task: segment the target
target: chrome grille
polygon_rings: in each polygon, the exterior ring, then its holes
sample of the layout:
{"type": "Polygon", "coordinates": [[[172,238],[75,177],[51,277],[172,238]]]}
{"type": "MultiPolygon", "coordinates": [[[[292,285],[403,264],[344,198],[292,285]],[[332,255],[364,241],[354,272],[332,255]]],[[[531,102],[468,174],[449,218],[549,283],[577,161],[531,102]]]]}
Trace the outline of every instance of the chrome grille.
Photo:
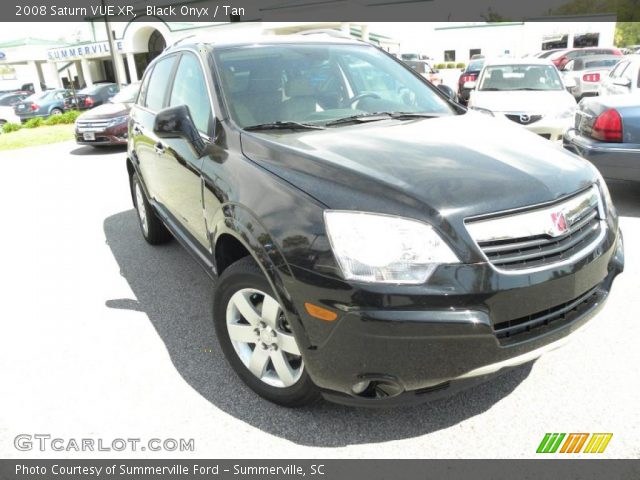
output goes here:
{"type": "Polygon", "coordinates": [[[86,129],[86,131],[94,130],[99,131],[106,129],[109,125],[112,119],[108,119],[106,120],[85,120],[87,121],[79,120],[76,122],[79,129],[86,129]]]}
{"type": "Polygon", "coordinates": [[[542,115],[515,114],[504,114],[510,120],[523,125],[528,125],[536,122],[542,119],[542,115]]]}
{"type": "Polygon", "coordinates": [[[535,208],[522,212],[495,215],[489,218],[467,220],[466,227],[488,260],[498,269],[512,271],[545,268],[586,255],[600,242],[604,234],[604,212],[598,188],[595,185],[589,189],[571,197],[547,206],[535,208]]]}

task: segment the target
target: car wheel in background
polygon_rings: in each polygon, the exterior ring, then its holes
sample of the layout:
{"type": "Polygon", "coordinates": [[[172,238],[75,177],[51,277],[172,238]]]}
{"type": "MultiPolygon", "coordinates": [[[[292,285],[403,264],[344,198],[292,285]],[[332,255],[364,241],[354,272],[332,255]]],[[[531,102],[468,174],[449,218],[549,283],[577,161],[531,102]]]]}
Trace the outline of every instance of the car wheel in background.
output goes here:
{"type": "Polygon", "coordinates": [[[261,396],[273,402],[284,406],[293,407],[307,405],[316,401],[320,398],[319,390],[313,383],[305,369],[298,345],[283,311],[267,279],[252,257],[245,257],[228,267],[219,278],[214,295],[213,320],[220,346],[232,368],[249,387],[261,396]]]}
{"type": "Polygon", "coordinates": [[[51,110],[51,115],[60,115],[64,112],[62,110],[58,108],[55,108],[51,110]]]}

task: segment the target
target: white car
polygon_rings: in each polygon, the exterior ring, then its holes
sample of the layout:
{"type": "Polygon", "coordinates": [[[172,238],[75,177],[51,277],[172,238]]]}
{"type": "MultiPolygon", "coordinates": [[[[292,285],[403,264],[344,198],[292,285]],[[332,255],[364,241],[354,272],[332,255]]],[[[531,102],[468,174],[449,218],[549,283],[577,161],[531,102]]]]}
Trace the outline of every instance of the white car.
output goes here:
{"type": "Polygon", "coordinates": [[[472,89],[468,105],[472,109],[490,111],[496,116],[500,116],[517,123],[534,133],[553,141],[560,141],[566,130],[571,127],[577,105],[574,96],[566,90],[576,86],[572,79],[563,80],[555,66],[547,60],[526,58],[524,59],[504,59],[486,62],[476,82],[466,82],[464,88],[472,89]]]}
{"type": "Polygon", "coordinates": [[[611,55],[590,55],[592,56],[579,57],[571,60],[562,68],[561,72],[565,80],[570,77],[575,81],[576,87],[570,91],[578,101],[587,96],[596,96],[602,81],[606,78],[622,57],[611,55]]]}
{"type": "Polygon", "coordinates": [[[20,123],[20,118],[14,113],[13,105],[27,97],[27,92],[9,92],[11,93],[0,94],[0,127],[6,123],[20,123]]]}
{"type": "Polygon", "coordinates": [[[599,95],[612,95],[640,93],[640,55],[635,54],[622,57],[620,61],[610,73],[609,75],[602,80],[598,91],[599,95]]]}

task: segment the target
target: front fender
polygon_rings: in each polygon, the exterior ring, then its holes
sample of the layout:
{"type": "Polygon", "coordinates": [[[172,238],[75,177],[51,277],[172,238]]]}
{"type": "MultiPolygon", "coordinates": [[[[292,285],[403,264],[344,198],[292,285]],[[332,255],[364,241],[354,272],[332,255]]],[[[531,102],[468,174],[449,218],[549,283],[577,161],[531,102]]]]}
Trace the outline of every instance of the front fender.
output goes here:
{"type": "Polygon", "coordinates": [[[266,228],[245,208],[237,204],[227,204],[218,210],[219,214],[210,233],[211,243],[211,251],[215,253],[217,243],[221,236],[230,235],[240,242],[251,255],[264,273],[284,311],[296,335],[301,350],[309,348],[311,344],[298,311],[286,286],[288,280],[293,279],[293,274],[282,252],[266,228]]]}

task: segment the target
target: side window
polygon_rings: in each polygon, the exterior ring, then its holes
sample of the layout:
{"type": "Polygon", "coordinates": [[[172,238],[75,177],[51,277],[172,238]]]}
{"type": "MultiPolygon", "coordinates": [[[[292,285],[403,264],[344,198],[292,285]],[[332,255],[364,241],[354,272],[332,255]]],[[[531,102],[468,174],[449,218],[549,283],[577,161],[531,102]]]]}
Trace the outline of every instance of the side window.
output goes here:
{"type": "Polygon", "coordinates": [[[576,64],[575,60],[571,60],[564,66],[562,70],[565,71],[573,71],[576,64]]]}
{"type": "Polygon", "coordinates": [[[624,61],[620,61],[617,65],[612,71],[609,77],[616,78],[620,77],[622,73],[628,64],[628,62],[624,61]]]}
{"type": "Polygon", "coordinates": [[[630,64],[623,72],[622,74],[623,78],[628,79],[630,82],[630,86],[634,85],[633,84],[634,79],[635,75],[635,69],[630,64]]]}
{"type": "Polygon", "coordinates": [[[161,60],[155,65],[150,77],[145,99],[145,106],[151,110],[158,111],[163,108],[165,96],[169,85],[170,78],[173,68],[175,62],[176,56],[171,56],[161,60]]]}
{"type": "Polygon", "coordinates": [[[204,75],[200,64],[196,56],[190,53],[184,53],[181,58],[177,69],[169,102],[169,106],[187,105],[196,126],[200,132],[206,133],[209,131],[209,127],[212,115],[211,101],[208,92],[204,75]]]}
{"type": "Polygon", "coordinates": [[[147,72],[147,73],[143,80],[143,82],[141,86],[137,102],[140,105],[146,105],[146,94],[151,76],[152,76],[152,69],[147,72]]]}

